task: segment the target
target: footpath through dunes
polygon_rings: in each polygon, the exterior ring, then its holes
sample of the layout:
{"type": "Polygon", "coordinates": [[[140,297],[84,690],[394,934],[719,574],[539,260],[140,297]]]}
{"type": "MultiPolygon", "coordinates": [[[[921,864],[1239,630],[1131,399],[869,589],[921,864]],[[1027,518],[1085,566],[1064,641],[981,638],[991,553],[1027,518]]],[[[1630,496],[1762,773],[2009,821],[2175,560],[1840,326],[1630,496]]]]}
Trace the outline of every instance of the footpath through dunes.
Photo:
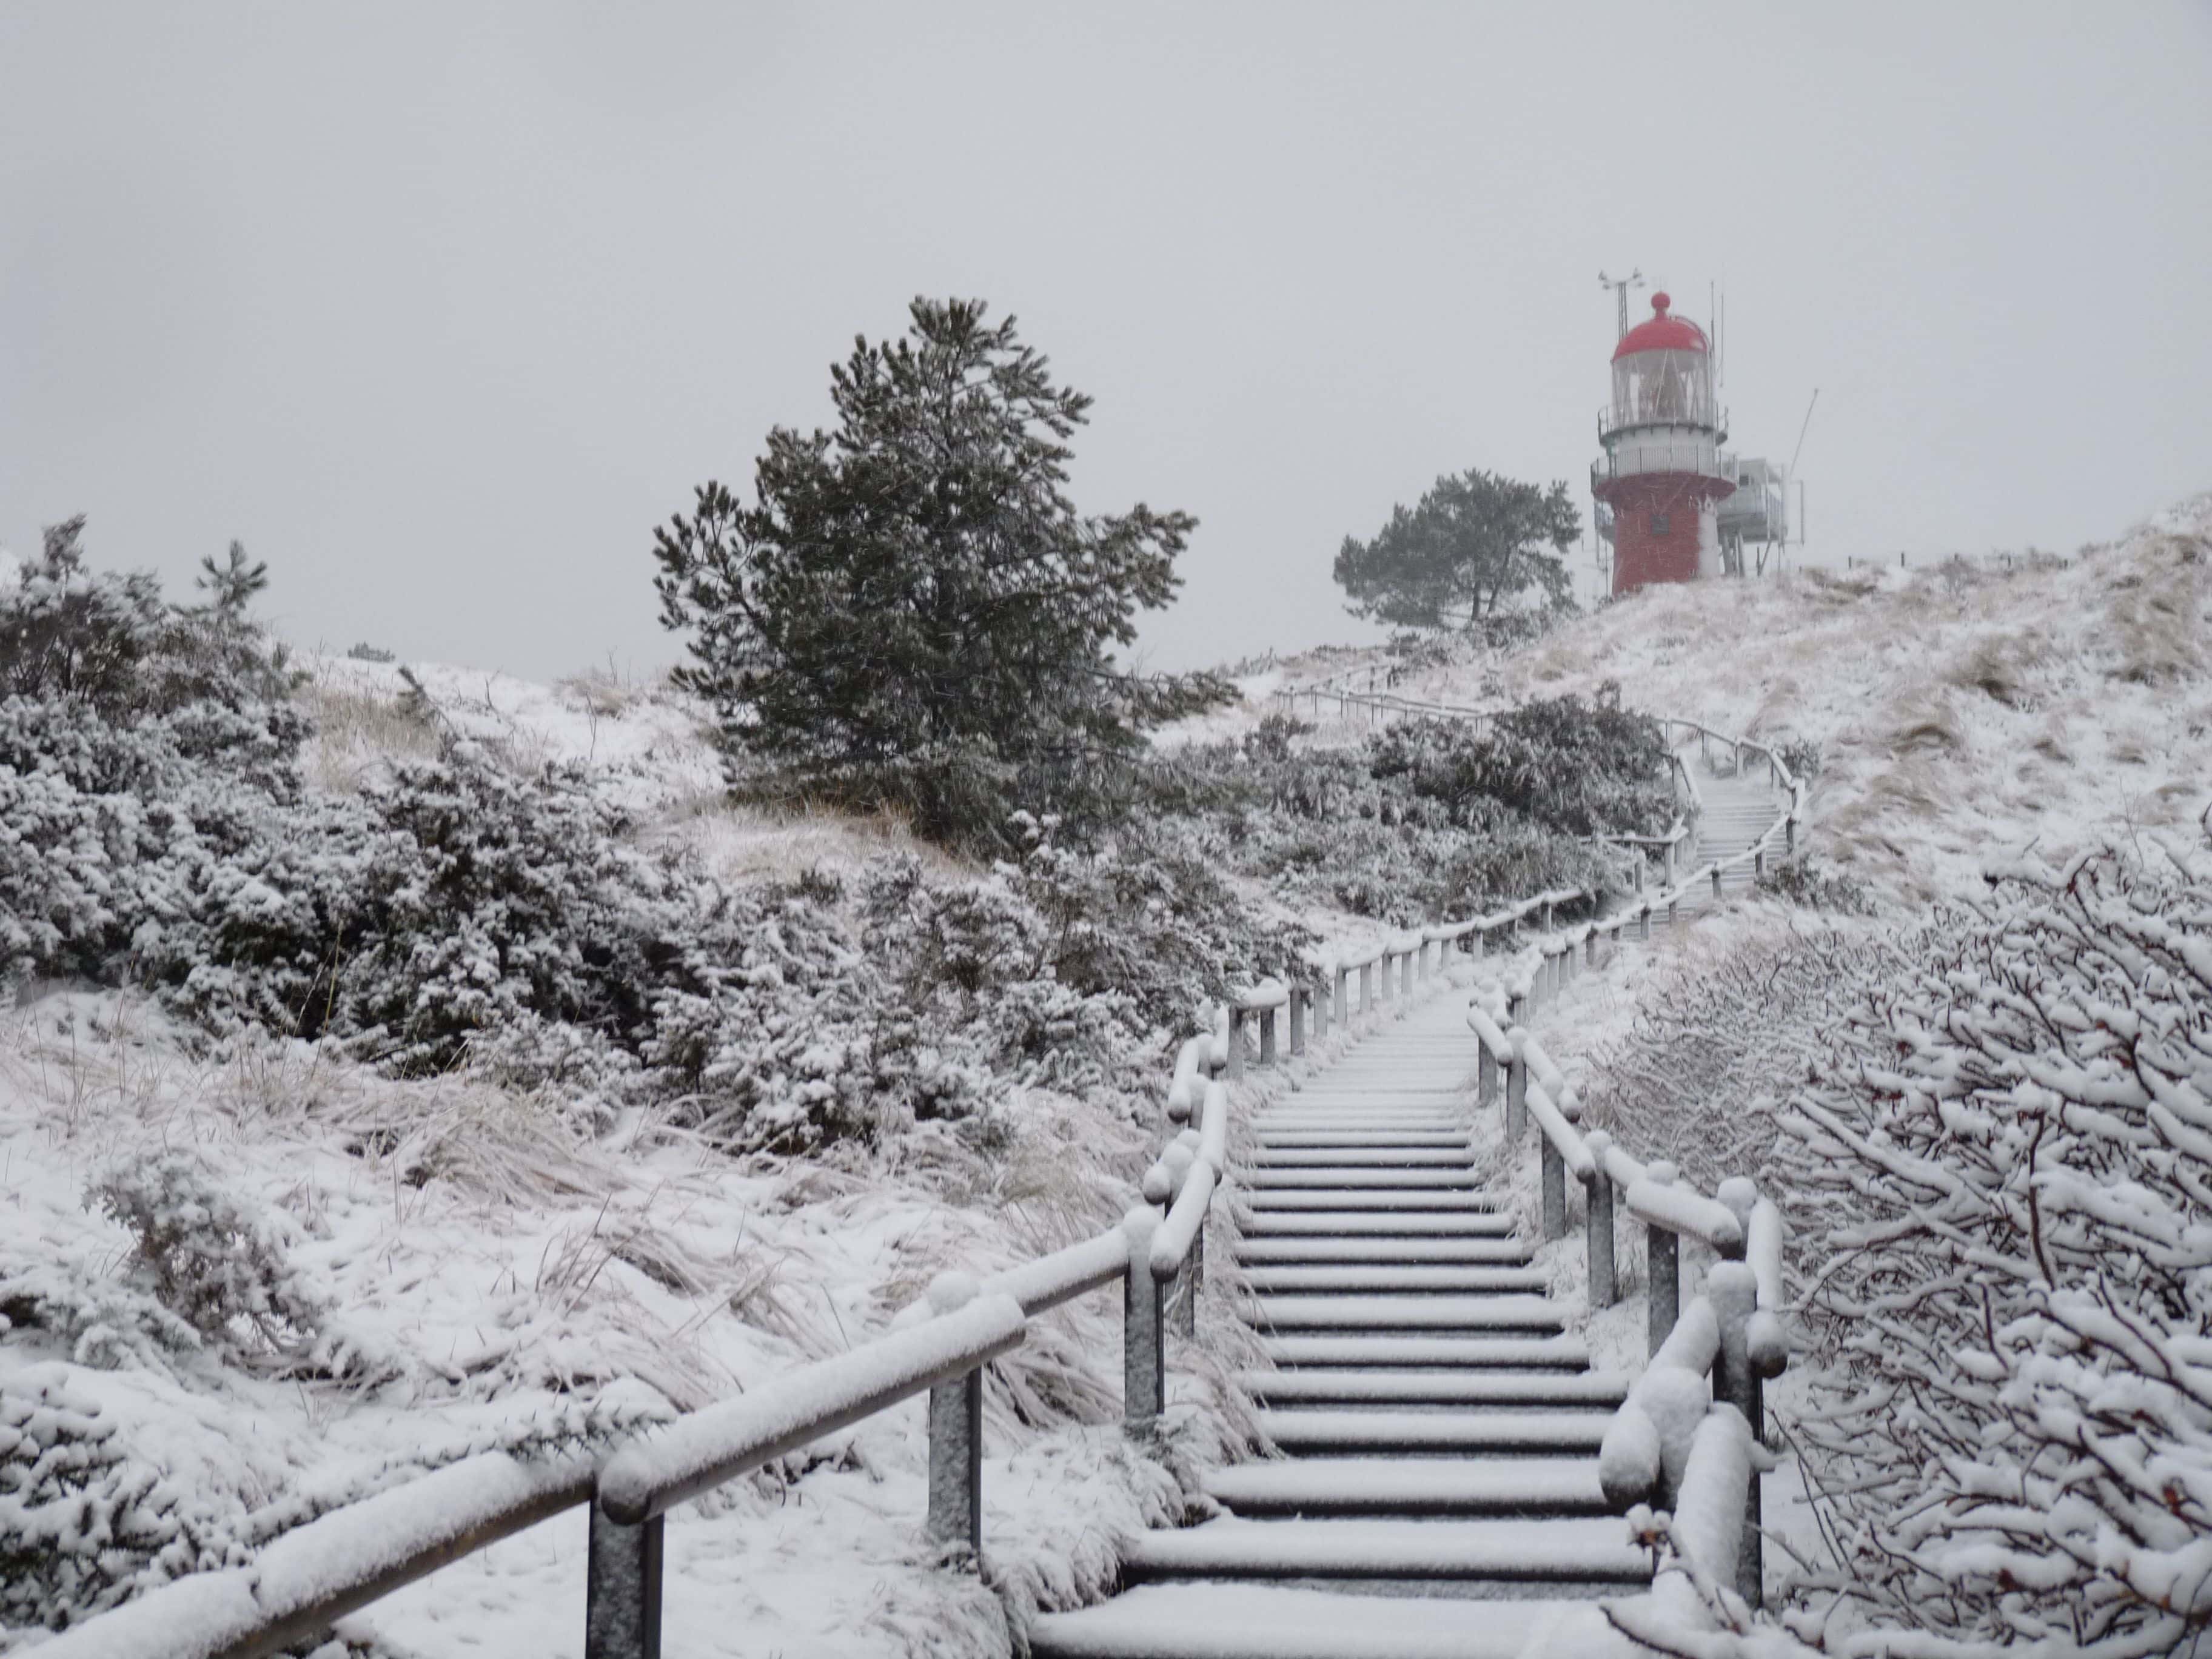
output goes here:
{"type": "Polygon", "coordinates": [[[1226,1513],[1194,1527],[1142,1535],[1125,1555],[1122,1594],[1097,1607],[1039,1620],[1032,1650],[1050,1659],[1474,1659],[1516,1654],[1566,1617],[1595,1618],[1589,1598],[1648,1585],[1651,1566],[1600,1490],[1597,1451],[1611,1413],[1626,1396],[1628,1376],[1595,1372],[1502,1200],[1482,1188],[1472,1152],[1475,1056],[1462,994],[1447,990],[1377,1032],[1255,1117],[1239,1172],[1241,1260],[1252,1292],[1249,1308],[1271,1367],[1242,1377],[1279,1456],[1220,1469],[1206,1489],[1226,1513]]]}
{"type": "MultiPolygon", "coordinates": [[[[1735,860],[1766,834],[1775,822],[1777,793],[1764,764],[1740,757],[1735,771],[1714,776],[1692,758],[1698,747],[1694,743],[1681,751],[1686,762],[1699,765],[1698,791],[1702,807],[1690,863],[1692,867],[1735,860]]],[[[1757,875],[1747,862],[1721,871],[1723,895],[1742,891],[1753,886],[1757,875]]],[[[1684,908],[1694,912],[1715,907],[1710,888],[1685,895],[1684,908]]]]}

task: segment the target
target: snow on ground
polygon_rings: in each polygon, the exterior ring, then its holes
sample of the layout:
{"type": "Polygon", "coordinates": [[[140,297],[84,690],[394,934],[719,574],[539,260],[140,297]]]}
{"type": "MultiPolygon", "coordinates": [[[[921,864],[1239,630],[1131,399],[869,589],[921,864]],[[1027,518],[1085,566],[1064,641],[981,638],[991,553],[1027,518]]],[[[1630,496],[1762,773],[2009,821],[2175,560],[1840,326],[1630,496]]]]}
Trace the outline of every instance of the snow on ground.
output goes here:
{"type": "MultiPolygon", "coordinates": [[[[860,1341],[948,1264],[987,1273],[1066,1242],[1117,1211],[1165,1126],[1139,1131],[1050,1096],[1024,1109],[1012,1146],[984,1158],[952,1143],[916,1145],[896,1167],[730,1163],[673,1139],[589,1141],[551,1104],[461,1079],[400,1085],[278,1044],[217,1066],[191,1059],[144,1008],[124,998],[53,994],[0,1019],[0,1273],[96,1289],[113,1281],[129,1237],[85,1199],[99,1171],[162,1148],[194,1150],[234,1189],[287,1219],[295,1265],[332,1307],[331,1322],[388,1380],[342,1384],[189,1355],[130,1368],[70,1367],[140,1455],[246,1529],[279,1507],[373,1490],[419,1460],[574,1426],[599,1383],[623,1376],[602,1415],[692,1405],[860,1341]]],[[[1822,747],[1811,847],[1900,901],[1969,885],[1988,857],[2186,823],[2203,810],[2212,705],[2176,668],[2202,665],[2212,515],[2209,495],[2062,565],[1825,574],[1645,591],[1522,649],[1409,669],[1379,650],[1317,652],[1242,678],[1243,702],[1162,737],[1164,743],[1215,740],[1256,724],[1278,690],[1370,674],[1403,696],[1485,705],[1620,682],[1629,704],[1822,747]]],[[[935,1571],[918,1539],[926,1469],[919,1403],[909,1403],[674,1517],[668,1539],[671,1650],[750,1655],[1004,1651],[1000,1595],[935,1571]]],[[[398,665],[318,657],[308,697],[323,725],[313,764],[325,787],[358,787],[395,758],[434,754],[441,722],[526,764],[578,760],[594,770],[654,836],[682,841],[733,878],[855,866],[890,849],[956,871],[895,824],[728,807],[699,707],[665,688],[587,677],[547,687],[457,668],[414,667],[437,713],[410,712],[398,665]]],[[[1014,1604],[1080,1601],[1106,1579],[1118,1536],[1181,1509],[1174,1478],[1122,1445],[1117,1425],[1120,1310],[1102,1293],[1046,1320],[992,1388],[985,1481],[992,1578],[1014,1604]],[[1040,1431],[1040,1401],[1086,1421],[1040,1431]]],[[[582,1517],[570,1515],[482,1553],[356,1617],[393,1651],[580,1650],[582,1517]]],[[[1656,933],[1543,1014],[1544,1042],[1571,1073],[1633,1010],[1676,945],[1656,933]]],[[[1235,1419],[1195,1354],[1177,1367],[1176,1464],[1215,1454],[1235,1419]]],[[[1640,1252],[1627,1249],[1630,1299],[1588,1322],[1601,1367],[1641,1359],[1640,1252]]],[[[0,1346],[0,1381],[56,1364],[55,1342],[12,1329],[0,1346]]],[[[1578,1288],[1581,1242],[1571,1237],[1540,1258],[1578,1288]]],[[[1515,1160],[1509,1176],[1533,1212],[1534,1155],[1515,1160]]],[[[1756,928],[1763,907],[1747,907],[1723,925],[1756,928]]],[[[1324,936],[1350,937],[1341,917],[1314,916],[1324,936]]],[[[1364,729],[1328,716],[1322,738],[1364,729]]]]}
{"type": "MultiPolygon", "coordinates": [[[[1027,1259],[1119,1215],[1152,1137],[1042,1098],[989,1161],[951,1147],[908,1152],[913,1167],[861,1173],[763,1160],[744,1169],[676,1141],[619,1152],[573,1135],[556,1111],[469,1083],[394,1084],[285,1044],[217,1066],[189,1059],[144,1006],[109,994],[39,997],[0,1024],[0,1285],[107,1281],[131,1241],[86,1198],[100,1171],[149,1152],[187,1150],[204,1158],[226,1190],[288,1218],[293,1261],[356,1348],[380,1358],[389,1380],[351,1386],[190,1353],[114,1370],[72,1364],[68,1381],[116,1421],[134,1456],[199,1500],[218,1528],[241,1538],[286,1504],[343,1502],[427,1463],[582,1420],[581,1398],[599,1395],[600,1416],[697,1406],[864,1340],[947,1264],[984,1273],[1027,1259]]],[[[670,1622],[682,1650],[720,1653],[1004,1652],[1008,1635],[999,1595],[935,1570],[921,1539],[927,1444],[918,1401],[834,1436],[782,1467],[678,1512],[669,1532],[670,1622]]],[[[1119,1297],[1102,1291],[1036,1322],[1028,1348],[997,1365],[987,1406],[988,1541],[995,1579],[1018,1605],[1093,1595],[1112,1569],[1120,1537],[1177,1510],[1182,1498],[1168,1468],[1126,1448],[1118,1428],[1119,1297]],[[1040,1431],[1047,1403],[1090,1422],[1040,1431]]],[[[581,1650],[581,1514],[533,1529],[356,1616],[352,1625],[410,1650],[581,1650]]],[[[1182,1367],[1171,1418],[1183,1467],[1218,1457],[1223,1420],[1206,1376],[1182,1367]]],[[[0,1379],[26,1386],[68,1353],[33,1322],[0,1345],[0,1379]]]]}

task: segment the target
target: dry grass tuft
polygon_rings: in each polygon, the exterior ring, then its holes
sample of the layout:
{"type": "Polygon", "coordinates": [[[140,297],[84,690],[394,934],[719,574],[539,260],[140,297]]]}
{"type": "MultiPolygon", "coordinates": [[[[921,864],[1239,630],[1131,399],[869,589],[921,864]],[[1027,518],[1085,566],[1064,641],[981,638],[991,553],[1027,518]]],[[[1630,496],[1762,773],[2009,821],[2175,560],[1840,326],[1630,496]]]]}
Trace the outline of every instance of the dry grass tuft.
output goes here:
{"type": "Polygon", "coordinates": [[[1938,694],[1918,698],[1902,706],[1897,724],[1889,734],[1888,745],[1893,753],[1906,757],[1932,754],[1954,756],[1965,751],[1967,738],[1948,698],[1938,694]]]}
{"type": "Polygon", "coordinates": [[[885,855],[914,858],[933,878],[956,880],[976,875],[977,868],[916,836],[905,817],[888,811],[865,817],[823,807],[777,808],[733,801],[720,792],[706,792],[678,802],[653,839],[658,843],[696,854],[707,872],[724,881],[740,884],[771,880],[789,882],[812,870],[849,875],[885,855]]]}
{"type": "Polygon", "coordinates": [[[2026,711],[2038,708],[2044,700],[2035,683],[2037,671],[2048,660],[2052,652],[2049,641],[2033,632],[1992,635],[1980,641],[1965,660],[1944,676],[1948,683],[1964,690],[1978,691],[2007,708],[2026,711]]]}
{"type": "Polygon", "coordinates": [[[402,706],[399,699],[335,683],[325,667],[301,689],[300,699],[314,721],[316,732],[305,756],[309,781],[333,793],[354,793],[395,761],[434,759],[440,751],[440,733],[433,722],[402,706]]]}
{"type": "Polygon", "coordinates": [[[2212,583],[2212,539],[2195,535],[2166,534],[2146,538],[2131,568],[2109,583],[2108,626],[2119,655],[2110,676],[2125,683],[2161,687],[2203,673],[2208,585],[2212,583]]]}

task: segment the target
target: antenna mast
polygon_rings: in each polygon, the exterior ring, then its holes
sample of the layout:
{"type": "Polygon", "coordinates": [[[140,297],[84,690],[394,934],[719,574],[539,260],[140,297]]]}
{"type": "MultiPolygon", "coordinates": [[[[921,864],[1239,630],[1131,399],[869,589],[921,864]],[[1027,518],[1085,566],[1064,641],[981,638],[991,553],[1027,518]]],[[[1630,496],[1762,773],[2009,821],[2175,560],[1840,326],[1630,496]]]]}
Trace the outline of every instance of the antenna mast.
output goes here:
{"type": "Polygon", "coordinates": [[[1632,269],[1630,277],[1624,279],[1610,279],[1601,270],[1598,279],[1602,286],[1614,292],[1617,299],[1617,340],[1627,333],[1627,295],[1630,289],[1644,286],[1639,268],[1632,269]]]}

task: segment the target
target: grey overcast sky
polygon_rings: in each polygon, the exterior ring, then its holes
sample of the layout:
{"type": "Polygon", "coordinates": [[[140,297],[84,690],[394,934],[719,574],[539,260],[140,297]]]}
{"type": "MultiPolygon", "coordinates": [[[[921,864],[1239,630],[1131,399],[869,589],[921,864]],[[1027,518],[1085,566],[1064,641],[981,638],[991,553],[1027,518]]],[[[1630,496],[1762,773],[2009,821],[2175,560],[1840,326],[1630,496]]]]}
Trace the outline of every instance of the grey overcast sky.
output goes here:
{"type": "Polygon", "coordinates": [[[1584,489],[1614,325],[1596,272],[1641,265],[1702,321],[1711,284],[1725,289],[1735,447],[1786,459],[1814,386],[1821,395],[1804,452],[1812,557],[2079,544],[2212,482],[2212,0],[1916,0],[1912,4],[930,5],[117,3],[0,0],[0,543],[29,551],[42,524],[86,511],[96,562],[158,568],[174,587],[234,536],[272,565],[271,611],[291,638],[550,676],[608,659],[641,670],[673,659],[650,591],[650,532],[710,475],[744,485],[767,429],[826,417],[828,368],[859,333],[896,333],[915,293],[984,296],[1097,404],[1078,447],[1078,501],[1106,511],[1141,500],[1199,515],[1182,601],[1144,633],[1156,666],[1358,636],[1328,577],[1334,549],[1447,471],[1476,465],[1584,489]]]}

